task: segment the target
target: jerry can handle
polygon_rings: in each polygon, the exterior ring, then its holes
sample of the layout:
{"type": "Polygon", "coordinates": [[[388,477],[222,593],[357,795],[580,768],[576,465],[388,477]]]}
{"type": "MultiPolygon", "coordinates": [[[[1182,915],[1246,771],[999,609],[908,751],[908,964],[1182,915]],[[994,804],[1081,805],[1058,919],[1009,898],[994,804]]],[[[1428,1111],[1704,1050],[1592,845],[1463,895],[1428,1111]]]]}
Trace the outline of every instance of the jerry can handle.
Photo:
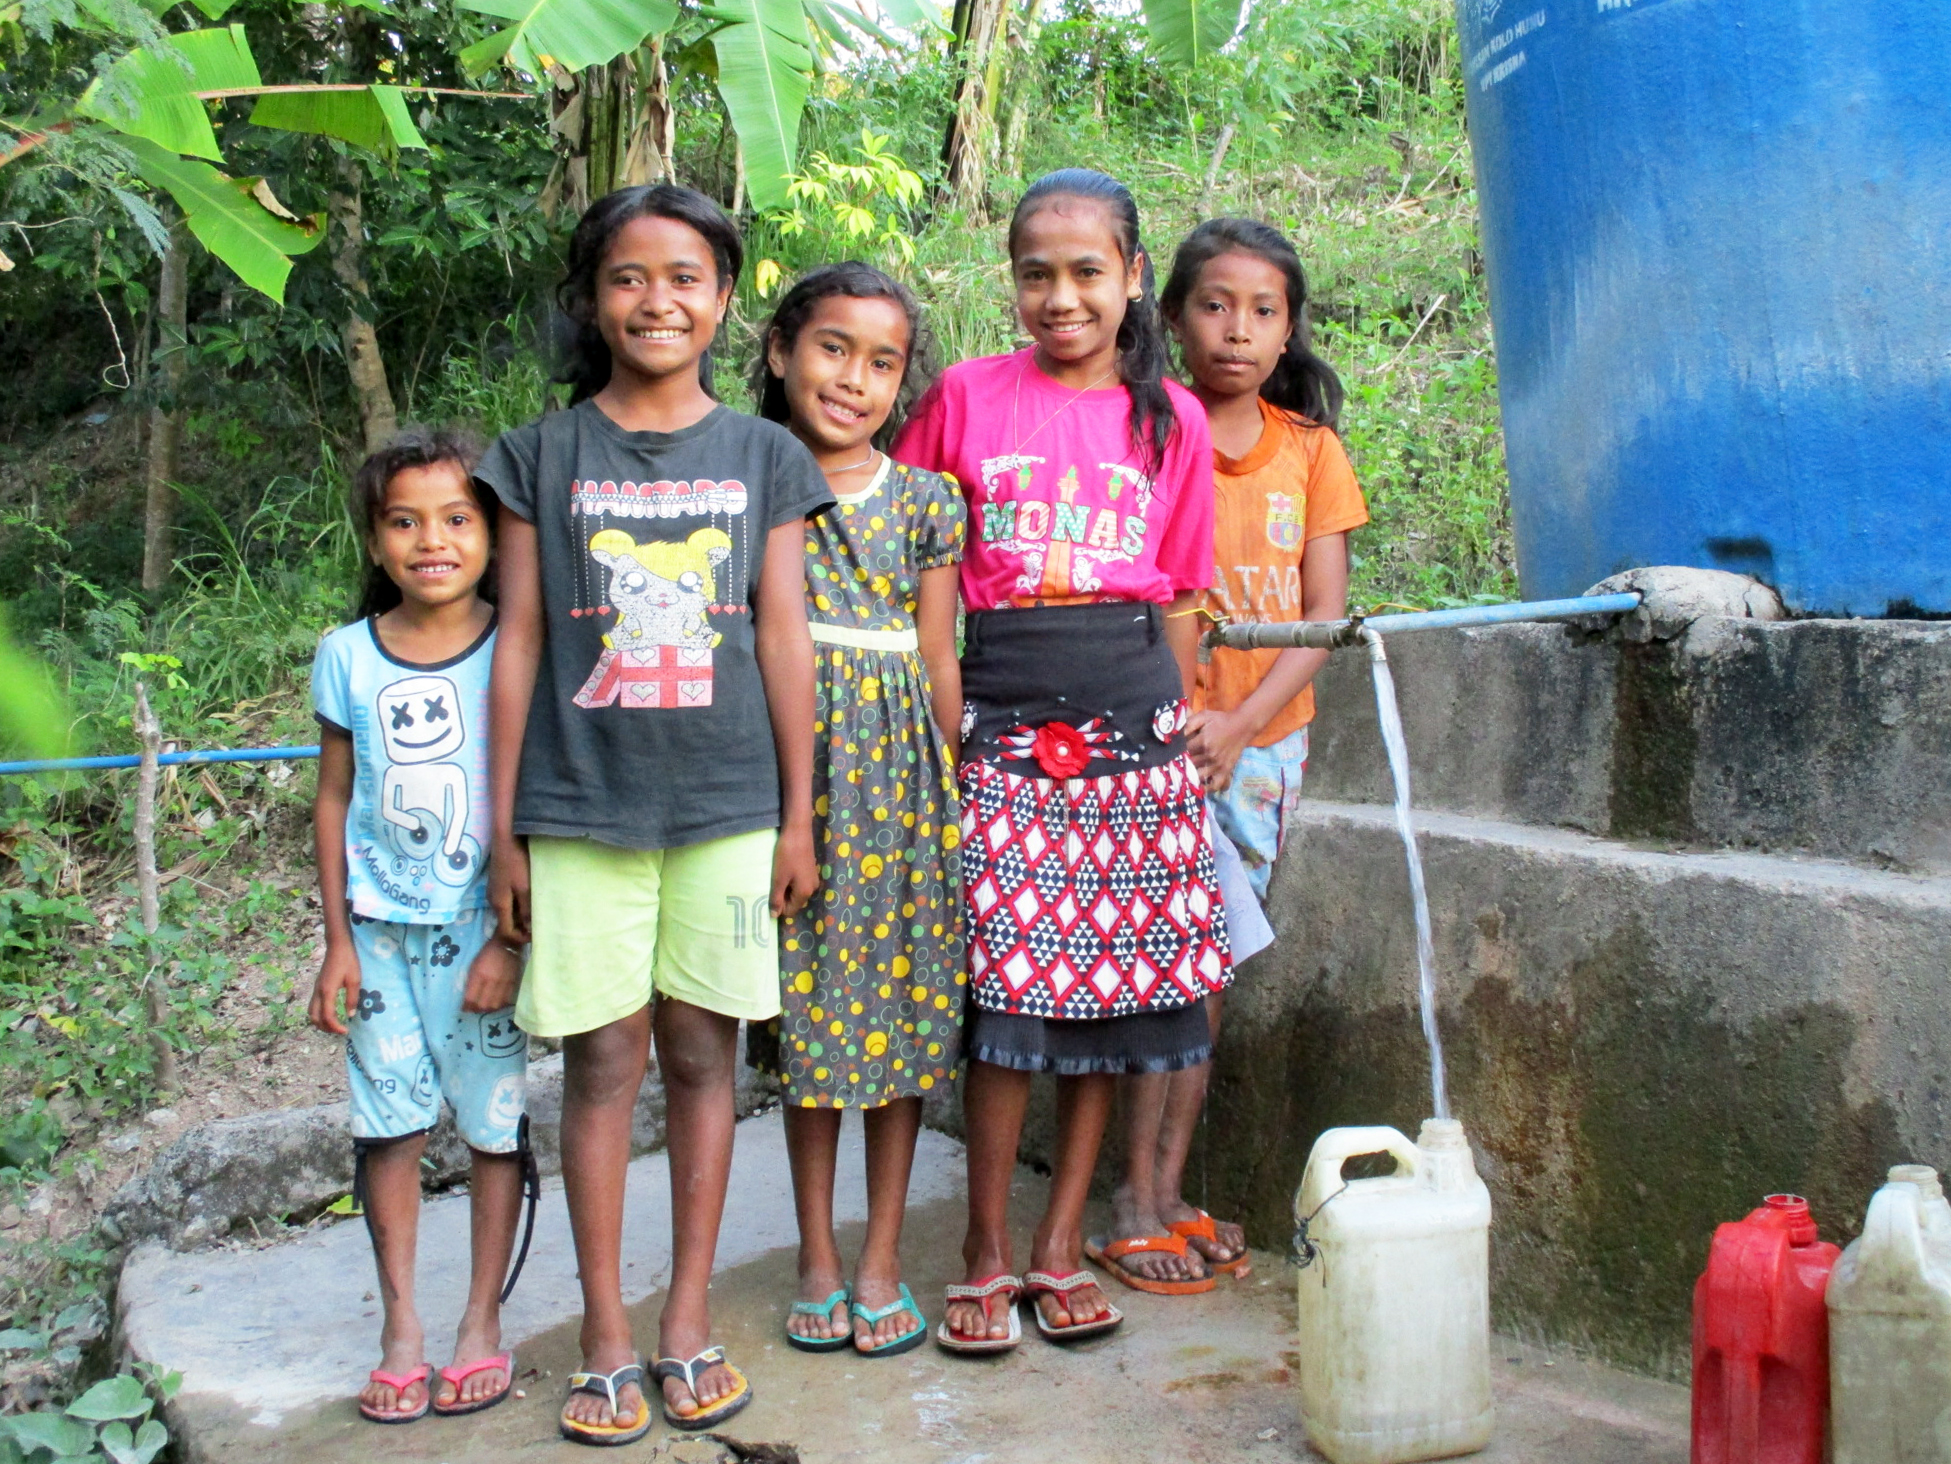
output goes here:
{"type": "Polygon", "coordinates": [[[1400,1176],[1415,1176],[1422,1168],[1420,1151],[1410,1139],[1391,1126],[1378,1125],[1331,1129],[1321,1135],[1312,1148],[1301,1186],[1295,1197],[1295,1220],[1311,1217],[1330,1195],[1343,1186],[1341,1170],[1349,1158],[1368,1153],[1387,1152],[1397,1161],[1400,1176]]]}

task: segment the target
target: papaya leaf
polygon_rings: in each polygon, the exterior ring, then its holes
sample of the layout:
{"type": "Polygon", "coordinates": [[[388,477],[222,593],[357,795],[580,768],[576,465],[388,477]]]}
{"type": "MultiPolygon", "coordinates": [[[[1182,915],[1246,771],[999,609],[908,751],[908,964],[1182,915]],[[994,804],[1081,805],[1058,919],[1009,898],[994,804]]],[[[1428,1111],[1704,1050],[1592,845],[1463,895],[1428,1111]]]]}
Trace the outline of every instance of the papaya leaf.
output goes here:
{"type": "Polygon", "coordinates": [[[386,156],[408,147],[425,149],[427,145],[411,118],[403,93],[396,87],[373,85],[357,91],[271,93],[258,99],[249,119],[256,125],[295,132],[333,136],[386,156]]]}
{"type": "Polygon", "coordinates": [[[711,13],[732,22],[713,37],[719,72],[717,84],[743,148],[747,185],[753,205],[760,210],[785,206],[796,158],[799,123],[807,94],[811,59],[802,0],[718,0],[711,13]]]}
{"type": "Polygon", "coordinates": [[[463,66],[474,75],[504,63],[539,78],[552,63],[573,71],[605,63],[671,28],[679,16],[673,0],[458,0],[463,8],[514,22],[460,52],[463,66]]]}
{"type": "Polygon", "coordinates": [[[263,84],[241,25],[225,28],[181,33],[121,57],[83,93],[75,111],[105,122],[128,134],[155,142],[171,152],[222,160],[201,92],[256,87],[263,84]]]}
{"type": "Polygon", "coordinates": [[[190,229],[203,244],[247,283],[281,304],[291,256],[309,251],[323,239],[324,230],[317,216],[290,223],[278,217],[256,196],[262,180],[229,178],[203,163],[182,159],[144,139],[130,137],[126,144],[143,179],[169,193],[183,210],[190,229]]]}
{"type": "Polygon", "coordinates": [[[1158,53],[1168,66],[1190,71],[1210,61],[1232,37],[1239,24],[1243,0],[1143,0],[1147,30],[1158,53]]]}

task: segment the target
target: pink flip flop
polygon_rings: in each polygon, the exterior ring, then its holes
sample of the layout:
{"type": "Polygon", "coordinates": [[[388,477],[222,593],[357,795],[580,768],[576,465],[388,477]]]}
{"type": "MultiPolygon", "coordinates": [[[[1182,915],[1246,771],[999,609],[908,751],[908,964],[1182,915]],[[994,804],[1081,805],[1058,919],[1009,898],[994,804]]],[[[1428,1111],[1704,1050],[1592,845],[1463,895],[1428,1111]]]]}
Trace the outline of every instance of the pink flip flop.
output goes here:
{"type": "MultiPolygon", "coordinates": [[[[385,1425],[407,1424],[425,1417],[430,1410],[432,1393],[431,1387],[426,1387],[422,1403],[416,1411],[385,1413],[370,1409],[362,1401],[357,1405],[361,1416],[373,1423],[385,1425]]],[[[423,1363],[409,1373],[396,1375],[377,1368],[369,1372],[369,1380],[393,1387],[401,1396],[411,1386],[427,1384],[433,1373],[430,1365],[423,1363]]]]}
{"type": "Polygon", "coordinates": [[[443,1406],[437,1402],[432,1404],[432,1411],[442,1417],[455,1417],[484,1411],[504,1401],[513,1392],[515,1375],[513,1351],[496,1356],[463,1365],[450,1365],[439,1370],[437,1377],[455,1387],[457,1398],[464,1380],[480,1372],[497,1369],[505,1372],[507,1380],[503,1388],[487,1398],[451,1406],[443,1406]]]}

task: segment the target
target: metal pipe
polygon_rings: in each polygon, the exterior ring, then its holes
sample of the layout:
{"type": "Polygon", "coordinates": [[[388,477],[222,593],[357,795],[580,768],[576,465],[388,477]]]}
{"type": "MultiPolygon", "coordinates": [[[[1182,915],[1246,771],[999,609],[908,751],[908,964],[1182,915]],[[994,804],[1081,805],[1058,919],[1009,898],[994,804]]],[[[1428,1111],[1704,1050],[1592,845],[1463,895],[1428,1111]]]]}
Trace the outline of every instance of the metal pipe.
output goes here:
{"type": "Polygon", "coordinates": [[[1244,649],[1296,647],[1335,650],[1364,641],[1363,629],[1389,635],[1406,631],[1459,628],[1506,623],[1556,620],[1629,612],[1638,608],[1642,598],[1636,591],[1617,594],[1492,605],[1321,622],[1263,623],[1234,623],[1212,628],[1202,638],[1202,646],[1244,649]]]}
{"type": "MultiPolygon", "coordinates": [[[[260,762],[310,759],[320,757],[320,746],[313,745],[275,748],[187,751],[162,754],[157,761],[159,766],[195,764],[260,762]]],[[[107,755],[77,758],[0,762],[0,776],[53,771],[116,769],[137,767],[141,761],[140,755],[107,755]]]]}

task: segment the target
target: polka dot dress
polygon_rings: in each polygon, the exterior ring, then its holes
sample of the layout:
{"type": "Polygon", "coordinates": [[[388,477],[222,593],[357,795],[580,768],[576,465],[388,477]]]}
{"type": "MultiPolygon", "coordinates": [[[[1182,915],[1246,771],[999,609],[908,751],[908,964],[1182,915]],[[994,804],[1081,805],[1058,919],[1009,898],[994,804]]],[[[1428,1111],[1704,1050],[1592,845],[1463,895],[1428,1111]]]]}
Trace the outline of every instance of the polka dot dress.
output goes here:
{"type": "MultiPolygon", "coordinates": [[[[823,885],[806,908],[780,927],[783,1015],[751,1033],[751,1061],[782,1079],[786,1103],[809,1107],[871,1107],[946,1085],[955,1075],[967,981],[955,849],[960,833],[954,770],[931,717],[929,680],[919,653],[816,642],[815,842],[823,885]]],[[[818,624],[879,633],[912,630],[921,572],[960,560],[967,514],[957,488],[942,476],[886,461],[872,485],[808,523],[807,544],[809,618],[818,624]]]]}

